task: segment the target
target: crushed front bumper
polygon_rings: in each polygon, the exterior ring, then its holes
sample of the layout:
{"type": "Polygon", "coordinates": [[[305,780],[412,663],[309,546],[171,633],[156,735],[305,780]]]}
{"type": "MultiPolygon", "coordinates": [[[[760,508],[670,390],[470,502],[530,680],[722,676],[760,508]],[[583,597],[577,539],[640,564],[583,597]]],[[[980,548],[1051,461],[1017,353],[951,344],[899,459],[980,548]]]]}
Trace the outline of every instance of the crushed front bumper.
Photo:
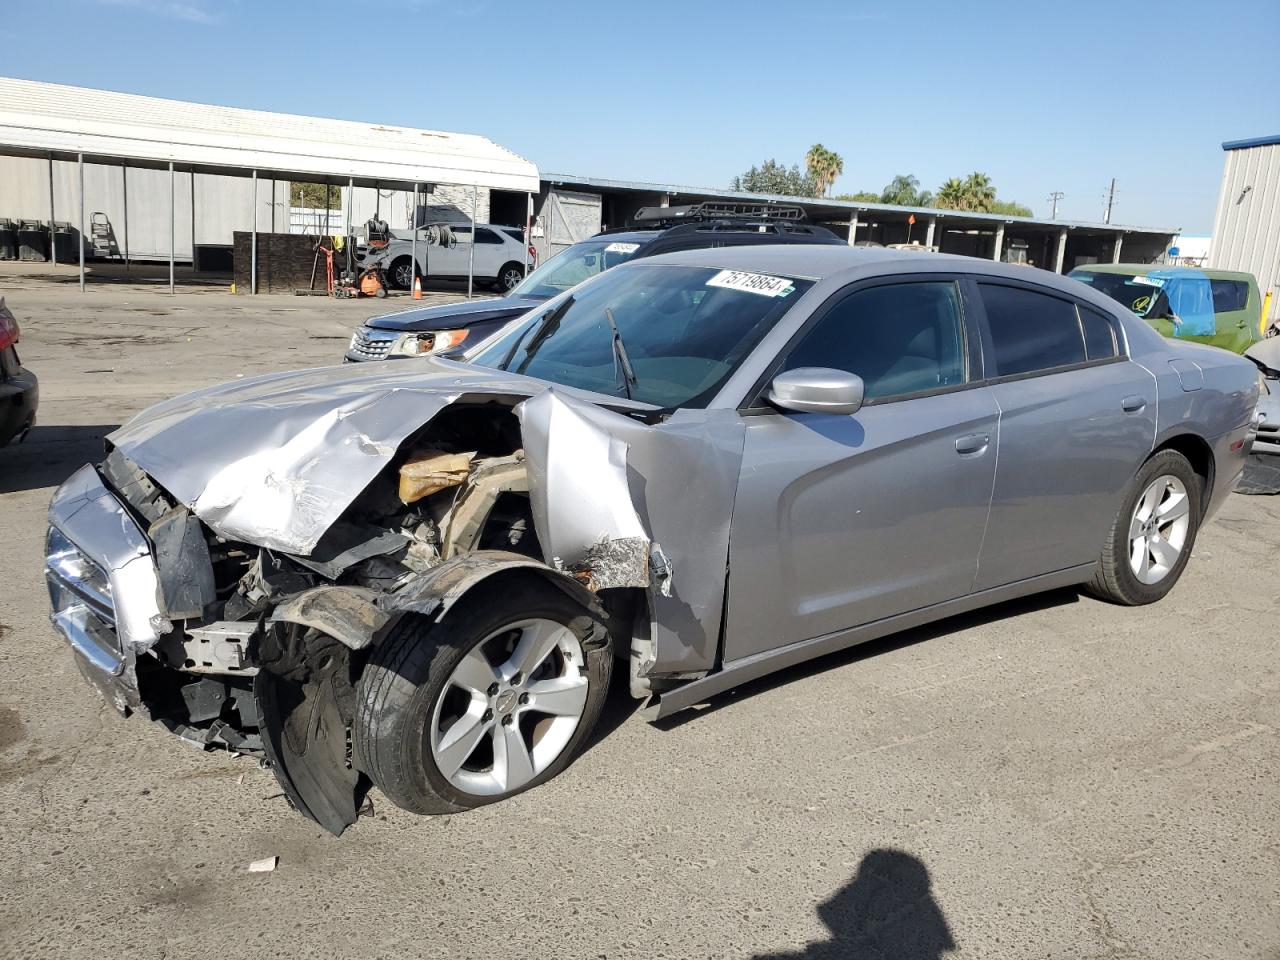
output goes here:
{"type": "Polygon", "coordinates": [[[161,615],[158,603],[158,579],[148,540],[128,511],[104,484],[95,468],[86,464],[57,491],[50,505],[45,574],[50,596],[52,624],[71,645],[81,672],[124,715],[142,708],[136,669],[137,653],[150,649],[173,625],[161,615]]]}

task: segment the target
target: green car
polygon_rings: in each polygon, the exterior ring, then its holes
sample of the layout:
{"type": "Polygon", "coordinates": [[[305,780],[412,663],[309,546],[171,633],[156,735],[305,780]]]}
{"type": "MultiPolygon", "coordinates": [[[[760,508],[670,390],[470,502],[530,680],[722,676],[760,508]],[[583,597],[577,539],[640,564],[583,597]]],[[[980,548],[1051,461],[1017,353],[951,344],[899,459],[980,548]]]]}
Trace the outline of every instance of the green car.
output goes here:
{"type": "Polygon", "coordinates": [[[1164,336],[1213,345],[1241,354],[1253,343],[1261,339],[1261,299],[1255,278],[1247,272],[1142,264],[1091,264],[1073,269],[1069,276],[1093,287],[1139,315],[1164,336]]]}

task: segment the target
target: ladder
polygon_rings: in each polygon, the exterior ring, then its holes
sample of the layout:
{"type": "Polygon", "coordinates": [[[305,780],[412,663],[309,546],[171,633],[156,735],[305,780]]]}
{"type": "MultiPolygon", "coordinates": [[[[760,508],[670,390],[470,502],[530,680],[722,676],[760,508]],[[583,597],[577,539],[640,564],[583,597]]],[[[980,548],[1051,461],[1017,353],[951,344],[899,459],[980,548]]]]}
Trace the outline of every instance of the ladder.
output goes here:
{"type": "Polygon", "coordinates": [[[109,258],[113,256],[112,227],[106,214],[102,212],[93,212],[91,219],[91,240],[94,258],[109,258]]]}

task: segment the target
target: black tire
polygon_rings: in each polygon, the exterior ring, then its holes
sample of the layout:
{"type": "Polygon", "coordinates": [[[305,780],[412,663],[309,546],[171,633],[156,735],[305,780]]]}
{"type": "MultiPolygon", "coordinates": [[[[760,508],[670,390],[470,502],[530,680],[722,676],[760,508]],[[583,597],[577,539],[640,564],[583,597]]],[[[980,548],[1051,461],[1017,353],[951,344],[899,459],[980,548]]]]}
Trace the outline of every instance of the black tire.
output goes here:
{"type": "Polygon", "coordinates": [[[612,668],[612,655],[606,632],[594,614],[550,584],[508,581],[472,591],[439,624],[411,615],[401,620],[375,650],[357,682],[357,703],[352,735],[357,764],[395,805],[422,814],[451,814],[506,799],[555,777],[570,764],[591,734],[605,702],[612,668]],[[436,702],[446,692],[449,679],[464,656],[505,625],[536,616],[566,625],[582,642],[594,633],[599,639],[583,647],[588,688],[585,706],[576,729],[556,759],[523,786],[505,793],[486,795],[463,792],[448,781],[435,762],[428,739],[436,702]]]}
{"type": "Polygon", "coordinates": [[[510,293],[524,278],[524,264],[513,261],[503,265],[493,283],[494,288],[501,293],[510,293]]]}
{"type": "Polygon", "coordinates": [[[412,276],[411,269],[412,257],[399,257],[391,263],[386,272],[387,284],[394,289],[407,290],[412,288],[412,276]]]}
{"type": "Polygon", "coordinates": [[[1099,599],[1126,606],[1148,604],[1162,599],[1175,585],[1192,554],[1200,521],[1203,495],[1202,481],[1182,454],[1172,450],[1162,450],[1153,455],[1141,468],[1130,483],[1121,502],[1120,509],[1104,544],[1094,577],[1085,587],[1086,591],[1099,599]],[[1189,503],[1188,527],[1178,558],[1165,575],[1157,583],[1145,583],[1137,577],[1130,563],[1130,528],[1139,500],[1150,485],[1162,476],[1170,476],[1180,481],[1186,490],[1189,503]]]}

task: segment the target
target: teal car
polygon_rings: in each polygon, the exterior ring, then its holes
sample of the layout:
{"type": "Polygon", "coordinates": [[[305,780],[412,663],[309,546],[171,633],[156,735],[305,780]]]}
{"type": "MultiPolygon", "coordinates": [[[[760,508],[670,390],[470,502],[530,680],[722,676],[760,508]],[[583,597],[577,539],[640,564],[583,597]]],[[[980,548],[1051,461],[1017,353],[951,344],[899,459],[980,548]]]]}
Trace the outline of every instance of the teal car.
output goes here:
{"type": "Polygon", "coordinates": [[[1255,278],[1247,272],[1142,264],[1091,264],[1073,269],[1069,275],[1117,301],[1143,318],[1162,335],[1216,346],[1241,354],[1261,338],[1261,299],[1255,278]]]}

